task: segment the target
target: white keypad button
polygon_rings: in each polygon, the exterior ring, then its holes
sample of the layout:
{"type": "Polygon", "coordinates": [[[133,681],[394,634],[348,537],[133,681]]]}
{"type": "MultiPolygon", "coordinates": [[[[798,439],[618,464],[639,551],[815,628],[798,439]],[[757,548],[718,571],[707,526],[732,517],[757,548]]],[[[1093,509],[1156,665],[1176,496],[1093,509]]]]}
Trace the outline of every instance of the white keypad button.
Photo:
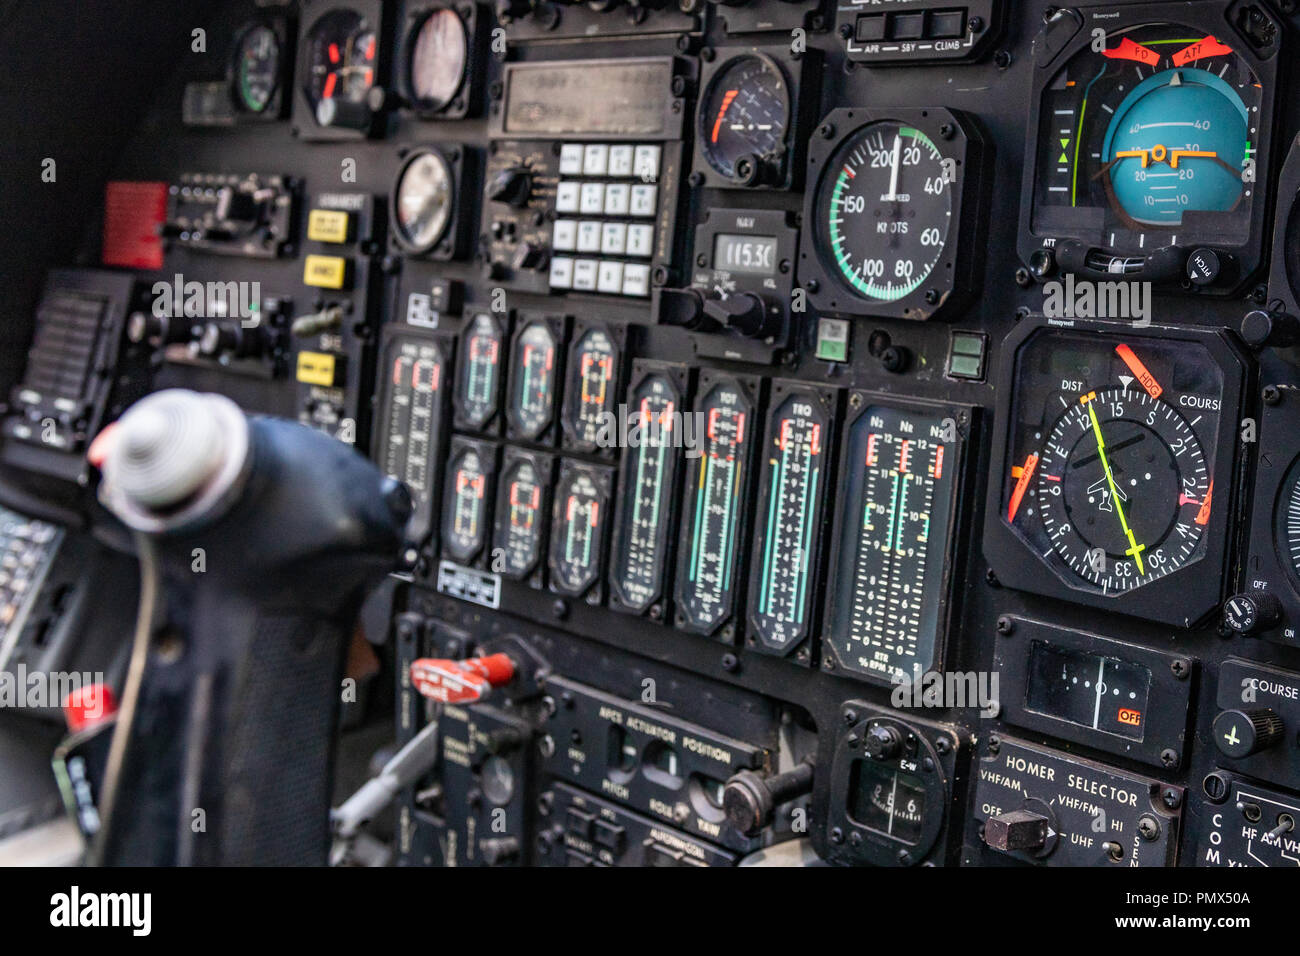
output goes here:
{"type": "Polygon", "coordinates": [[[661,147],[656,145],[639,145],[635,149],[633,174],[638,177],[650,179],[657,179],[659,174],[661,147]]]}
{"type": "Polygon", "coordinates": [[[571,258],[558,256],[552,258],[550,267],[549,284],[552,288],[566,289],[571,287],[573,280],[574,262],[571,258]]]}
{"type": "Polygon", "coordinates": [[[629,215],[631,187],[624,183],[611,183],[606,186],[604,211],[606,215],[617,216],[624,216],[629,215]]]}
{"type": "Polygon", "coordinates": [[[583,174],[589,176],[603,176],[607,174],[608,158],[608,146],[604,144],[590,144],[585,146],[583,160],[583,174]]]}
{"type": "Polygon", "coordinates": [[[583,182],[581,186],[580,212],[584,214],[601,214],[604,206],[604,184],[599,183],[583,182]]]}
{"type": "Polygon", "coordinates": [[[629,226],[627,233],[627,254],[633,256],[648,256],[652,254],[654,230],[652,226],[639,224],[629,226]]]}
{"type": "Polygon", "coordinates": [[[564,251],[571,251],[575,249],[578,229],[578,223],[574,220],[557,220],[554,225],[552,237],[552,245],[555,250],[564,251]]]}
{"type": "Polygon", "coordinates": [[[631,187],[630,208],[630,214],[634,216],[649,217],[655,215],[657,195],[657,185],[636,184],[631,187]]]}
{"type": "Polygon", "coordinates": [[[559,171],[561,175],[581,175],[584,157],[584,147],[580,144],[564,144],[561,149],[559,164],[559,171]]]}
{"type": "Polygon", "coordinates": [[[616,145],[609,148],[608,175],[616,177],[629,177],[633,174],[634,164],[634,151],[632,145],[616,145]]]}
{"type": "Polygon", "coordinates": [[[600,245],[600,252],[605,255],[622,255],[626,254],[627,227],[625,223],[607,222],[602,225],[600,245]]]}
{"type": "Polygon", "coordinates": [[[563,181],[558,184],[556,196],[556,210],[560,213],[573,213],[579,211],[579,202],[580,184],[573,181],[563,181]]]}
{"type": "Polygon", "coordinates": [[[619,294],[623,286],[624,263],[612,260],[603,260],[599,262],[598,277],[598,291],[611,294],[619,294]]]}
{"type": "Polygon", "coordinates": [[[645,296],[649,294],[650,267],[642,264],[626,263],[623,269],[623,277],[622,294],[632,296],[645,296]]]}
{"type": "Polygon", "coordinates": [[[572,288],[576,290],[589,291],[594,291],[597,286],[598,262],[593,259],[579,259],[574,261],[572,288]]]}
{"type": "Polygon", "coordinates": [[[577,251],[582,252],[599,252],[601,245],[601,223],[597,221],[584,221],[578,223],[577,242],[577,251]]]}

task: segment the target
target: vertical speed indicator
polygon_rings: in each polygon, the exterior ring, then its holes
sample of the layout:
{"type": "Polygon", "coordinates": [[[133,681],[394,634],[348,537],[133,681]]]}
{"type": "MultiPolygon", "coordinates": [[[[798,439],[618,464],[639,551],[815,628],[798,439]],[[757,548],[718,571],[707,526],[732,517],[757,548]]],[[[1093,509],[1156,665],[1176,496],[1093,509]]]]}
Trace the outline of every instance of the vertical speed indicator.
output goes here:
{"type": "Polygon", "coordinates": [[[621,489],[611,564],[611,583],[614,594],[613,607],[643,614],[663,598],[671,545],[672,510],[682,449],[682,414],[684,369],[648,364],[638,366],[638,377],[629,390],[627,404],[632,423],[622,465],[621,489]]]}
{"type": "Polygon", "coordinates": [[[809,637],[822,524],[830,468],[828,464],[834,425],[833,391],[778,381],[773,388],[773,405],[763,438],[762,485],[757,516],[759,522],[754,563],[749,582],[749,643],[765,653],[784,655],[794,652],[799,663],[810,664],[810,653],[803,643],[809,637]]]}
{"type": "Polygon", "coordinates": [[[704,397],[696,402],[695,412],[703,418],[703,433],[698,460],[688,463],[677,574],[677,627],[697,633],[714,634],[733,616],[739,587],[737,561],[747,513],[756,427],[753,382],[729,376],[704,377],[699,388],[704,397]]]}

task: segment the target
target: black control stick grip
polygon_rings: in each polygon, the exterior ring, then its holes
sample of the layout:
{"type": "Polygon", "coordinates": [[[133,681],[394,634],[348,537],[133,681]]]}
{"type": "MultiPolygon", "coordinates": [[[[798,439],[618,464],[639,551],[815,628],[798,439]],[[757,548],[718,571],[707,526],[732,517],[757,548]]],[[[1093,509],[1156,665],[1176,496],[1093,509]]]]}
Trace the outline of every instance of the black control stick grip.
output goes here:
{"type": "Polygon", "coordinates": [[[142,536],[142,573],[157,598],[140,613],[150,639],[132,714],[123,709],[116,784],[110,752],[98,861],[128,864],[326,864],[328,857],[333,751],[346,650],[364,594],[395,564],[411,502],[404,489],[343,443],[295,423],[246,416],[225,398],[175,390],[151,395],[128,411],[102,448],[104,502],[142,536]]]}

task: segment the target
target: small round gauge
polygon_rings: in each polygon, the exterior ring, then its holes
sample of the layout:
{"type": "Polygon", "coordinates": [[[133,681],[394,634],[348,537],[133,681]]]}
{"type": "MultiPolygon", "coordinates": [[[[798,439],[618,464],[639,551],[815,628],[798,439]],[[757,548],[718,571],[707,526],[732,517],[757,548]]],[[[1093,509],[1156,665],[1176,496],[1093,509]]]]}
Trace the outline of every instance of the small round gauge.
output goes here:
{"type": "Polygon", "coordinates": [[[518,334],[513,347],[511,399],[508,411],[513,431],[525,438],[537,440],[552,422],[555,404],[556,359],[558,346],[549,324],[544,318],[529,322],[518,334]]]}
{"type": "Polygon", "coordinates": [[[705,160],[722,176],[740,185],[754,185],[765,179],[778,179],[786,150],[786,135],[790,120],[790,97],[788,84],[779,65],[769,57],[758,54],[743,54],[729,61],[711,79],[699,106],[700,127],[697,132],[705,160]]]}
{"type": "Polygon", "coordinates": [[[919,289],[943,258],[952,224],[951,174],[945,174],[945,156],[924,131],[900,122],[885,120],[863,126],[844,141],[827,165],[818,190],[816,205],[816,236],[820,255],[836,277],[857,295],[871,301],[896,302],[919,289]]]}
{"type": "MultiPolygon", "coordinates": [[[[1193,342],[1080,331],[1039,331],[1017,356],[1016,380],[1012,390],[1013,441],[1002,485],[1003,519],[1070,589],[1116,598],[1144,589],[1166,577],[1182,575],[1211,554],[1222,556],[1224,544],[1212,531],[1211,518],[1227,491],[1214,485],[1220,446],[1233,436],[1220,440],[1220,419],[1226,402],[1224,374],[1204,346],[1193,342]]],[[[1145,616],[1184,615],[1187,601],[1181,607],[1144,609],[1145,616]]],[[[1205,568],[1217,583],[1216,568],[1205,568]]]]}
{"type": "Polygon", "coordinates": [[[617,401],[618,375],[621,351],[610,331],[601,327],[592,327],[583,332],[571,348],[569,359],[562,415],[562,423],[566,436],[573,445],[584,450],[595,450],[617,401]]]}
{"type": "Polygon", "coordinates": [[[475,429],[482,429],[491,421],[498,411],[504,333],[489,313],[478,313],[468,324],[463,334],[460,355],[460,369],[455,396],[458,424],[475,429]]]}
{"type": "Polygon", "coordinates": [[[459,561],[471,561],[482,548],[486,533],[486,520],[488,485],[487,463],[475,446],[465,446],[453,454],[444,491],[443,548],[449,555],[459,561]]]}
{"type": "Polygon", "coordinates": [[[414,30],[408,67],[408,82],[415,104],[422,110],[437,111],[445,108],[455,97],[463,81],[468,58],[468,41],[464,24],[456,12],[449,9],[438,9],[431,12],[414,30]]]}
{"type": "Polygon", "coordinates": [[[374,28],[363,16],[351,10],[339,9],[325,14],[313,25],[307,36],[307,67],[303,90],[315,116],[332,115],[329,109],[321,110],[324,103],[363,104],[375,80],[377,64],[377,40],[374,28]]]}
{"type": "Polygon", "coordinates": [[[398,237],[404,247],[413,252],[425,252],[433,248],[445,235],[451,218],[454,199],[453,175],[445,159],[436,150],[419,151],[407,159],[399,174],[393,194],[394,213],[398,237]]]}
{"type": "Polygon", "coordinates": [[[491,755],[484,761],[479,776],[483,794],[488,802],[496,806],[503,806],[511,800],[515,791],[515,775],[508,761],[499,755],[491,755]]]}
{"type": "Polygon", "coordinates": [[[1120,258],[1099,267],[1113,269],[1127,257],[1148,257],[1169,246],[1189,247],[1207,243],[1238,246],[1250,239],[1257,157],[1262,164],[1268,152],[1268,122],[1260,113],[1270,93],[1228,35],[1207,35],[1204,29],[1169,23],[1148,23],[1136,26],[1108,25],[1104,46],[1086,42],[1051,77],[1044,77],[1039,102],[1031,228],[1034,236],[1075,239],[1120,258]]]}
{"type": "Polygon", "coordinates": [[[520,457],[511,461],[508,457],[499,482],[494,547],[499,550],[503,562],[502,573],[512,578],[519,579],[531,574],[537,567],[542,555],[543,530],[546,512],[547,490],[541,473],[530,457],[520,457]]]}
{"type": "Polygon", "coordinates": [[[261,113],[269,107],[278,89],[281,69],[281,46],[279,38],[272,28],[264,24],[254,24],[241,34],[235,48],[233,82],[233,91],[237,107],[249,113],[261,113]]]}

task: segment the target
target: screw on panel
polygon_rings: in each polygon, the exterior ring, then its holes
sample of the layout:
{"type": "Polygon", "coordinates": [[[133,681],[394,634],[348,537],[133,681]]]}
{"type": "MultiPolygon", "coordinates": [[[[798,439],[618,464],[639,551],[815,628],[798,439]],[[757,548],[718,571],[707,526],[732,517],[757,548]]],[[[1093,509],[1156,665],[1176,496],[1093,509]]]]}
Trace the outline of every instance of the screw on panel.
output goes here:
{"type": "Polygon", "coordinates": [[[1176,767],[1179,761],[1177,751],[1167,748],[1161,751],[1160,757],[1162,764],[1166,767],[1171,768],[1176,767]]]}
{"type": "Polygon", "coordinates": [[[997,633],[1003,636],[1009,636],[1014,632],[1015,628],[1014,622],[1009,616],[1003,615],[998,618],[996,622],[996,627],[997,633]]]}
{"type": "Polygon", "coordinates": [[[1227,774],[1220,771],[1216,771],[1207,775],[1202,782],[1202,787],[1207,799],[1214,803],[1221,803],[1226,800],[1230,792],[1231,781],[1227,774]]]}
{"type": "Polygon", "coordinates": [[[1182,803],[1182,795],[1178,790],[1171,787],[1165,787],[1162,792],[1161,796],[1162,802],[1167,808],[1172,810],[1180,807],[1182,803]]]}
{"type": "Polygon", "coordinates": [[[1280,389],[1272,385],[1268,385],[1262,390],[1261,397],[1265,404],[1272,406],[1279,404],[1282,398],[1282,393],[1280,389]]]}
{"type": "Polygon", "coordinates": [[[1191,674],[1191,664],[1187,659],[1181,658],[1177,658],[1170,663],[1171,670],[1175,677],[1181,680],[1185,679],[1191,674]]]}

